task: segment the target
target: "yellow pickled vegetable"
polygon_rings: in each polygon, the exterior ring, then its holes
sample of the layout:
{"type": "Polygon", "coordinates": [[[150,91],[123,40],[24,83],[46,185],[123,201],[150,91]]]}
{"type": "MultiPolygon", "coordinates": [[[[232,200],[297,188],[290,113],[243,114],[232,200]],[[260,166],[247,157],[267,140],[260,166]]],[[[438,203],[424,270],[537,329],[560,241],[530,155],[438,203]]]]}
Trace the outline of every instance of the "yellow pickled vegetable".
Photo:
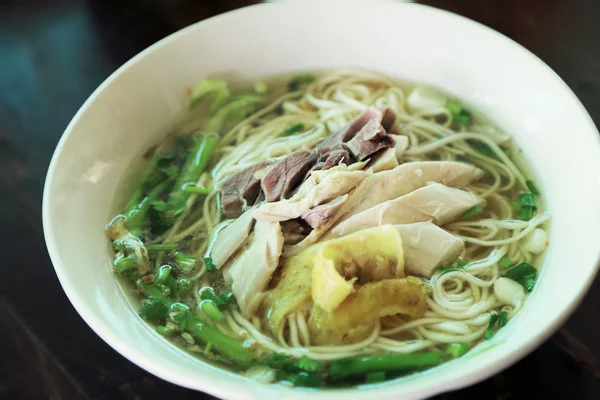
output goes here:
{"type": "Polygon", "coordinates": [[[312,272],[312,298],[319,307],[328,312],[335,310],[354,290],[354,284],[357,280],[360,284],[387,279],[404,277],[404,255],[401,237],[397,229],[392,226],[379,226],[353,233],[347,236],[324,242],[316,254],[312,272]]]}

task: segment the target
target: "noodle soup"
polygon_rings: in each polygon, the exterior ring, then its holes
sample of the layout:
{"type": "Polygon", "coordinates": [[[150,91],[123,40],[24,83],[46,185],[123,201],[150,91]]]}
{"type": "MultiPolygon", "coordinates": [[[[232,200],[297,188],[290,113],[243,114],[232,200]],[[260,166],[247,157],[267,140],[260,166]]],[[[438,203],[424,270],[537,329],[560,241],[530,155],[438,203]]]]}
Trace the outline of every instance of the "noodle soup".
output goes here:
{"type": "Polygon", "coordinates": [[[509,135],[474,115],[459,102],[432,88],[404,84],[370,72],[342,70],[255,82],[250,88],[231,92],[225,80],[205,80],[190,89],[190,116],[181,132],[174,133],[148,151],[144,167],[132,185],[122,210],[106,227],[116,253],[112,268],[138,293],[139,315],[153,325],[158,333],[191,352],[209,358],[257,380],[313,387],[375,383],[432,367],[466,354],[475,344],[492,338],[521,308],[535,284],[548,236],[545,228],[550,217],[544,209],[539,187],[516,163],[520,151],[509,135]]]}

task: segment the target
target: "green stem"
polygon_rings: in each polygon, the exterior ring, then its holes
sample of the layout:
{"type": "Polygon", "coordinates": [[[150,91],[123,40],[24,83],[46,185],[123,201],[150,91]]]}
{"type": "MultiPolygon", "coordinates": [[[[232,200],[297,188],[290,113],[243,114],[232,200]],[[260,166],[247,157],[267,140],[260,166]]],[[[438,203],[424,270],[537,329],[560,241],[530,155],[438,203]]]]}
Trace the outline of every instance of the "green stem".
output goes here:
{"type": "Polygon", "coordinates": [[[177,249],[177,244],[153,244],[148,246],[147,245],[147,250],[150,251],[173,251],[177,249]]]}
{"type": "Polygon", "coordinates": [[[339,378],[356,375],[360,375],[373,372],[390,371],[401,372],[439,365],[442,360],[442,354],[437,352],[423,352],[425,353],[407,354],[395,354],[382,356],[362,357],[337,360],[333,361],[330,369],[330,373],[333,378],[339,378]]]}
{"type": "Polygon", "coordinates": [[[150,209],[152,201],[156,199],[169,185],[169,181],[163,181],[154,187],[148,194],[139,204],[137,207],[127,214],[126,222],[125,224],[128,231],[133,235],[138,237],[141,233],[144,221],[146,218],[150,209]]]}

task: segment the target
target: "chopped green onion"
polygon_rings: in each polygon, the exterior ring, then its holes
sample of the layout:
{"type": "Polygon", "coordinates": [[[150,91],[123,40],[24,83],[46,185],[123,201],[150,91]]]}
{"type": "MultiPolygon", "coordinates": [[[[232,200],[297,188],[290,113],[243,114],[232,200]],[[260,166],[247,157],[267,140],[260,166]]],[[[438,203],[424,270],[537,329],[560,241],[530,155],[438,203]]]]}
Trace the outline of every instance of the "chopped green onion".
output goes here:
{"type": "Polygon", "coordinates": [[[491,339],[493,337],[495,329],[495,326],[498,319],[498,314],[494,311],[492,311],[487,329],[486,328],[485,339],[487,340],[491,339]]]}
{"type": "Polygon", "coordinates": [[[469,345],[465,343],[451,343],[446,347],[445,354],[453,358],[457,358],[467,353],[469,349],[469,345]]]}
{"type": "Polygon", "coordinates": [[[465,211],[463,216],[467,219],[478,215],[482,213],[484,208],[481,206],[475,206],[465,211]]]}
{"type": "Polygon", "coordinates": [[[117,258],[116,258],[113,264],[117,272],[121,274],[134,270],[137,268],[133,259],[131,256],[122,256],[117,258]]]}
{"type": "Polygon", "coordinates": [[[370,372],[372,373],[367,373],[365,377],[365,383],[368,384],[373,384],[383,382],[385,379],[385,372],[370,372]]]}
{"type": "Polygon", "coordinates": [[[534,198],[532,193],[522,193],[520,196],[520,204],[522,208],[529,207],[531,208],[535,207],[535,203],[534,198]]]}
{"type": "Polygon", "coordinates": [[[221,295],[217,296],[212,288],[207,286],[199,290],[200,297],[204,300],[210,300],[214,302],[218,306],[222,309],[235,301],[235,297],[234,297],[233,293],[229,292],[222,293],[221,295]]]}
{"type": "Polygon", "coordinates": [[[499,313],[498,324],[501,327],[503,327],[507,324],[508,320],[508,314],[506,311],[502,311],[499,313]]]}
{"type": "Polygon", "coordinates": [[[304,124],[302,123],[296,123],[294,124],[289,126],[285,128],[285,132],[288,134],[291,134],[296,133],[304,129],[304,124]]]}
{"type": "Polygon", "coordinates": [[[217,322],[221,320],[224,316],[215,303],[211,300],[202,300],[199,307],[202,312],[212,320],[217,322]]]}
{"type": "Polygon", "coordinates": [[[528,180],[527,179],[526,184],[530,191],[532,193],[535,195],[540,195],[540,193],[539,189],[536,185],[532,180],[528,180]]]}
{"type": "Polygon", "coordinates": [[[156,251],[173,251],[177,249],[177,244],[155,244],[147,246],[147,250],[151,252],[156,251]]]}
{"type": "Polygon", "coordinates": [[[193,184],[188,184],[184,185],[184,191],[188,193],[206,195],[210,193],[210,189],[203,186],[201,186],[193,184]]]}
{"type": "Polygon", "coordinates": [[[513,261],[508,258],[504,257],[498,262],[498,266],[506,268],[511,266],[513,263],[513,261]]]}
{"type": "Polygon", "coordinates": [[[452,122],[459,125],[468,125],[471,121],[471,113],[463,108],[462,106],[456,103],[452,102],[447,102],[444,107],[449,110],[452,116],[452,122]]]}
{"type": "Polygon", "coordinates": [[[533,291],[537,277],[537,269],[530,264],[526,263],[520,263],[513,268],[507,271],[507,277],[519,283],[529,292],[533,291]]]}
{"type": "Polygon", "coordinates": [[[211,112],[216,111],[223,103],[229,95],[227,84],[224,79],[215,79],[213,80],[204,80],[198,83],[192,90],[188,106],[191,109],[198,105],[201,100],[207,96],[213,94],[214,96],[214,100],[210,108],[211,112]]]}
{"type": "Polygon", "coordinates": [[[520,212],[521,216],[521,219],[525,220],[529,220],[532,217],[533,213],[533,208],[529,207],[525,207],[527,208],[522,208],[520,212]]]}
{"type": "Polygon", "coordinates": [[[468,125],[470,122],[470,117],[466,115],[461,114],[457,114],[459,115],[453,116],[453,122],[454,122],[459,125],[468,125]]]}
{"type": "Polygon", "coordinates": [[[168,336],[173,333],[173,330],[168,328],[165,326],[157,326],[155,329],[158,333],[164,336],[168,336]]]}
{"type": "Polygon", "coordinates": [[[315,76],[311,74],[301,74],[303,75],[298,75],[293,78],[288,84],[288,91],[294,91],[299,90],[302,85],[304,84],[308,84],[313,82],[316,80],[316,76],[315,76]]]}
{"type": "Polygon", "coordinates": [[[266,94],[268,91],[268,86],[266,82],[261,80],[262,81],[259,81],[255,82],[254,87],[254,91],[259,94],[266,94]]]}
{"type": "Polygon", "coordinates": [[[302,355],[295,363],[295,367],[296,367],[305,371],[310,372],[314,372],[319,371],[323,369],[323,365],[317,361],[312,359],[305,355],[302,355]]]}
{"type": "Polygon", "coordinates": [[[350,376],[361,375],[373,372],[391,371],[398,372],[406,372],[417,369],[435,366],[440,364],[442,360],[441,353],[435,352],[421,352],[423,353],[403,354],[392,354],[381,356],[371,356],[351,358],[334,360],[331,364],[330,371],[331,378],[337,379],[350,376]]]}
{"type": "Polygon", "coordinates": [[[452,102],[448,102],[445,104],[445,108],[449,110],[452,114],[460,114],[462,111],[462,106],[457,103],[452,102]]]}
{"type": "Polygon", "coordinates": [[[521,210],[521,206],[520,202],[516,201],[513,201],[511,204],[512,210],[515,212],[519,212],[521,210]]]}
{"type": "Polygon", "coordinates": [[[204,257],[204,264],[208,272],[214,272],[218,270],[212,258],[213,257],[208,256],[206,257],[204,257]]]}
{"type": "Polygon", "coordinates": [[[157,320],[165,318],[167,315],[169,310],[162,300],[158,299],[148,299],[143,302],[138,314],[144,319],[149,320],[157,320]]]}
{"type": "Polygon", "coordinates": [[[215,115],[210,119],[206,126],[206,130],[210,132],[220,132],[225,122],[233,119],[235,122],[244,118],[253,111],[257,103],[259,103],[264,98],[258,95],[241,95],[231,99],[231,101],[216,111],[215,115]]]}
{"type": "Polygon", "coordinates": [[[171,267],[168,265],[164,265],[159,268],[157,273],[155,274],[154,283],[157,284],[165,284],[170,276],[171,276],[171,267]]]}
{"type": "Polygon", "coordinates": [[[195,259],[187,256],[180,252],[176,252],[175,255],[175,264],[178,269],[182,272],[184,273],[188,273],[192,271],[193,270],[196,263],[195,259]]]}

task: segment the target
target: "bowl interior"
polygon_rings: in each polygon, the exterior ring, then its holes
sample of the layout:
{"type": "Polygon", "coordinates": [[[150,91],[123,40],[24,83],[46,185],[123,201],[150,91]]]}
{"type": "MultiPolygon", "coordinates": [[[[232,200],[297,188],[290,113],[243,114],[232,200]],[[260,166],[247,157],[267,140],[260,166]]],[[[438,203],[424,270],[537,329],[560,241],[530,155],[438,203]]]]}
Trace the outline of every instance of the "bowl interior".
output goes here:
{"type": "MultiPolygon", "coordinates": [[[[489,350],[414,376],[368,389],[381,398],[420,398],[481,380],[521,358],[552,333],[583,296],[596,272],[600,231],[590,223],[600,222],[600,179],[600,147],[597,130],[576,97],[548,67],[524,49],[499,34],[462,17],[423,6],[377,3],[367,8],[270,4],[251,7],[216,17],[186,29],[151,47],[122,67],[93,94],[67,128],[51,164],[44,195],[44,229],[50,254],[64,289],[79,313],[106,342],[138,365],[167,380],[225,398],[301,397],[302,391],[276,386],[264,386],[211,366],[170,345],[139,318],[119,288],[109,266],[110,248],[102,230],[113,212],[113,197],[122,177],[147,147],[166,134],[185,110],[185,88],[206,76],[227,76],[242,80],[294,71],[358,67],[441,88],[470,104],[512,135],[530,160],[552,215],[550,248],[539,284],[520,314],[488,344],[489,350]]],[[[311,394],[315,397],[354,399],[364,395],[354,390],[330,390],[311,394]]]]}

